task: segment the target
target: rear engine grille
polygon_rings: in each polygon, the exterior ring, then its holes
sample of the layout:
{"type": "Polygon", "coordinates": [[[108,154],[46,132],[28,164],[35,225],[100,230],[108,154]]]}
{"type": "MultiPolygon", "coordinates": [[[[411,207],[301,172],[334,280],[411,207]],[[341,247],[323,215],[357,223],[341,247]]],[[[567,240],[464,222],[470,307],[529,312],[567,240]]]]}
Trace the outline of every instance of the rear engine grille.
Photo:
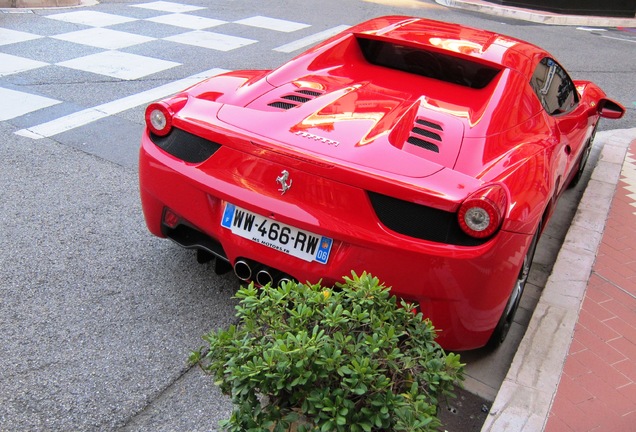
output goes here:
{"type": "Polygon", "coordinates": [[[299,93],[315,97],[321,96],[322,92],[314,90],[310,90],[302,89],[301,90],[297,90],[296,93],[299,93]]]}
{"type": "Polygon", "coordinates": [[[428,121],[424,119],[418,119],[417,118],[416,123],[429,128],[441,131],[443,131],[443,129],[441,125],[428,121]]]}
{"type": "Polygon", "coordinates": [[[282,97],[284,99],[293,101],[301,103],[304,103],[310,100],[311,100],[311,98],[299,96],[297,95],[286,95],[282,97]]]}
{"type": "Polygon", "coordinates": [[[432,130],[443,131],[442,126],[423,119],[417,119],[415,124],[407,141],[408,143],[434,152],[439,153],[439,147],[442,142],[442,136],[432,130]]]}
{"type": "Polygon", "coordinates": [[[296,104],[279,101],[278,101],[268,104],[268,106],[269,106],[286,110],[293,108],[297,106],[296,104]]]}
{"type": "Polygon", "coordinates": [[[383,225],[396,232],[407,236],[429,241],[464,246],[475,246],[485,243],[488,239],[476,239],[469,236],[462,231],[457,220],[457,214],[409,202],[373,192],[367,192],[376,214],[383,225]]]}
{"type": "Polygon", "coordinates": [[[151,141],[163,150],[175,157],[190,163],[199,163],[205,161],[215,153],[221,146],[220,144],[210,141],[206,139],[174,127],[168,135],[162,137],[149,133],[151,141]]]}
{"type": "Polygon", "coordinates": [[[298,89],[293,92],[284,95],[278,100],[268,103],[268,106],[276,108],[281,109],[287,110],[301,105],[323,94],[323,92],[311,89],[298,89]]]}

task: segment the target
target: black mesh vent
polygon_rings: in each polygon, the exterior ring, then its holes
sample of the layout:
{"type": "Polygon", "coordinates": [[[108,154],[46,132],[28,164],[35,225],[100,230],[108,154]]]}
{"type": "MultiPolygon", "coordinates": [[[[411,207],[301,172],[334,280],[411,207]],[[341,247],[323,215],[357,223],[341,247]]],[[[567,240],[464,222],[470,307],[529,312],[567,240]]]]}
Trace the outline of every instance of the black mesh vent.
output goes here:
{"type": "Polygon", "coordinates": [[[311,98],[299,96],[300,95],[286,95],[282,97],[284,99],[293,101],[301,103],[307,102],[307,101],[311,100],[311,98]]]}
{"type": "Polygon", "coordinates": [[[269,103],[268,106],[287,110],[299,106],[298,104],[301,104],[309,101],[321,95],[322,93],[316,90],[298,89],[292,93],[284,95],[280,98],[291,101],[299,103],[297,104],[293,103],[289,103],[281,100],[269,103]]]}
{"type": "Polygon", "coordinates": [[[411,131],[411,134],[407,140],[408,143],[433,152],[439,153],[439,146],[442,142],[442,137],[437,133],[428,129],[433,129],[439,131],[443,131],[441,125],[422,119],[416,119],[416,124],[411,131]]]}
{"type": "Polygon", "coordinates": [[[488,239],[478,239],[470,237],[462,231],[457,220],[456,214],[402,200],[372,192],[367,192],[375,212],[383,225],[396,232],[407,236],[435,242],[466,246],[473,246],[485,243],[488,239]]]}
{"type": "Polygon", "coordinates": [[[313,90],[309,90],[301,89],[303,90],[298,90],[295,92],[311,96],[316,97],[320,96],[322,93],[318,91],[313,90]]]}
{"type": "Polygon", "coordinates": [[[163,137],[155,135],[151,133],[149,134],[151,141],[163,150],[175,157],[187,162],[194,163],[199,163],[205,161],[215,153],[221,146],[220,144],[210,141],[206,139],[177,128],[173,128],[169,134],[163,137]]]}
{"type": "Polygon", "coordinates": [[[414,145],[434,152],[439,153],[439,146],[426,140],[419,138],[415,136],[412,136],[407,139],[407,142],[414,145]]]}
{"type": "Polygon", "coordinates": [[[276,108],[288,110],[297,106],[296,104],[279,101],[274,102],[270,103],[267,105],[276,108]]]}
{"type": "Polygon", "coordinates": [[[442,126],[423,119],[417,119],[416,122],[417,123],[424,126],[434,129],[442,131],[444,129],[441,127],[442,126]]]}
{"type": "Polygon", "coordinates": [[[412,128],[412,132],[426,137],[431,139],[436,140],[441,142],[441,138],[439,134],[417,127],[412,128]]]}

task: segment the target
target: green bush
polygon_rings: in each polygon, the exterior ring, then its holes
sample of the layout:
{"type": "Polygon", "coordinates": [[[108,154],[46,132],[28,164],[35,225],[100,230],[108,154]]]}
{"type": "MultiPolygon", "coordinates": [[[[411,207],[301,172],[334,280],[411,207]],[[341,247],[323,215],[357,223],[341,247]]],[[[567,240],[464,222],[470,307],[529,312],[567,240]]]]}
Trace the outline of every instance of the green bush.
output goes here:
{"type": "Polygon", "coordinates": [[[255,287],[251,285],[237,291],[239,324],[226,330],[213,331],[203,337],[210,344],[206,353],[202,349],[189,355],[191,363],[199,363],[204,370],[213,376],[223,392],[231,396],[234,407],[231,417],[220,424],[229,431],[288,431],[293,423],[298,431],[434,431],[441,425],[436,411],[442,397],[453,396],[452,389],[463,380],[463,367],[457,354],[445,353],[435,341],[436,333],[430,321],[415,313],[415,306],[397,300],[379,280],[364,272],[360,277],[353,273],[333,289],[309,284],[287,283],[279,287],[255,287]]]}

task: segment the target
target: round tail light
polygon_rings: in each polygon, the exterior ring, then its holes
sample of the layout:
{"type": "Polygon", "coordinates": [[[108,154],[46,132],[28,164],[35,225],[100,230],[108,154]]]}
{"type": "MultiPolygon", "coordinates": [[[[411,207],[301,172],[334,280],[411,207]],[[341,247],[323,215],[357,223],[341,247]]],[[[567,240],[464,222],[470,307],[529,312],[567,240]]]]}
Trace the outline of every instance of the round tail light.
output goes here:
{"type": "Polygon", "coordinates": [[[471,237],[478,238],[484,238],[492,236],[500,227],[506,212],[507,196],[505,191],[501,185],[491,185],[472,194],[461,205],[458,214],[458,221],[462,230],[471,237]]]}
{"type": "Polygon", "coordinates": [[[146,125],[153,134],[160,136],[165,136],[172,130],[172,123],[173,113],[169,106],[160,102],[150,104],[146,109],[145,116],[146,125]]]}

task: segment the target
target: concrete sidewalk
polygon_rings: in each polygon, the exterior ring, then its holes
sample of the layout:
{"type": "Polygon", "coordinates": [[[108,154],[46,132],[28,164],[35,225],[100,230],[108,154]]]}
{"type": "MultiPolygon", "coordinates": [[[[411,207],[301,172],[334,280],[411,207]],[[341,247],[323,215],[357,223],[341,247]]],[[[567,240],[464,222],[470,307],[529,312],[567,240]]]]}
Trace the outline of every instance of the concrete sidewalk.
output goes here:
{"type": "Polygon", "coordinates": [[[544,24],[555,25],[584,26],[613,27],[636,27],[636,17],[632,18],[624,18],[604,17],[577,15],[566,15],[530,9],[507,6],[503,6],[483,0],[435,0],[436,3],[447,7],[473,11],[492,15],[544,24]]]}
{"type": "MultiPolygon", "coordinates": [[[[603,144],[599,161],[588,184],[558,257],[523,339],[483,427],[482,432],[520,431],[577,432],[596,430],[621,432],[633,430],[636,417],[636,287],[636,128],[599,133],[595,140],[603,144]]],[[[544,24],[613,27],[636,27],[636,19],[562,15],[526,9],[506,7],[480,0],[435,0],[441,5],[544,24]]]]}
{"type": "Polygon", "coordinates": [[[636,139],[631,142],[623,164],[620,179],[616,188],[603,234],[575,328],[573,338],[545,430],[558,432],[565,431],[588,431],[594,429],[608,431],[622,431],[633,430],[636,420],[636,139]]]}
{"type": "Polygon", "coordinates": [[[633,153],[636,149],[636,129],[599,132],[596,139],[604,144],[598,161],[554,267],[508,373],[498,393],[482,431],[590,431],[600,426],[603,431],[627,431],[636,419],[636,265],[636,214],[625,211],[636,203],[634,172],[636,168],[633,153]],[[586,388],[584,392],[577,392],[579,388],[586,388]]]}
{"type": "MultiPolygon", "coordinates": [[[[632,430],[636,420],[636,245],[636,129],[600,132],[595,139],[603,145],[599,160],[586,189],[553,269],[507,375],[499,390],[481,432],[521,431],[576,432],[597,430],[621,432],[632,430]]],[[[636,19],[563,15],[526,9],[506,7],[480,0],[435,0],[440,5],[544,24],[610,27],[636,27],[636,19]]]]}

